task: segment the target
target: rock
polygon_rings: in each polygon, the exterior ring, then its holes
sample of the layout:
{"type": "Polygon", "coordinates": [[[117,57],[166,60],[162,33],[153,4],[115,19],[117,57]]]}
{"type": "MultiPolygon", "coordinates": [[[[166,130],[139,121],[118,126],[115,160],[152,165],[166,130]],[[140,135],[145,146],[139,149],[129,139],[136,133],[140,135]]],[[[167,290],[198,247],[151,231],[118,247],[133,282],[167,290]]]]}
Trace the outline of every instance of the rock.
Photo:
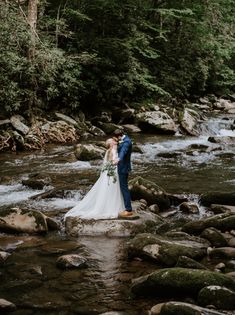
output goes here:
{"type": "Polygon", "coordinates": [[[25,210],[18,208],[13,208],[1,211],[0,216],[0,230],[4,231],[15,232],[36,233],[40,233],[47,232],[48,230],[47,224],[44,216],[40,211],[30,210],[25,210]]]}
{"type": "Polygon", "coordinates": [[[226,262],[226,267],[230,269],[235,270],[235,260],[230,260],[226,262]]]}
{"type": "Polygon", "coordinates": [[[235,215],[227,214],[228,213],[224,213],[222,214],[215,215],[213,216],[208,218],[202,219],[196,221],[192,221],[187,223],[182,227],[182,231],[183,231],[190,234],[196,235],[200,234],[203,230],[209,227],[214,227],[222,231],[228,231],[235,227],[235,215]]]}
{"type": "Polygon", "coordinates": [[[23,136],[18,132],[16,131],[12,131],[12,135],[16,143],[17,149],[20,150],[24,149],[25,145],[25,140],[23,136]]]}
{"type": "Polygon", "coordinates": [[[144,154],[142,153],[144,153],[141,147],[137,145],[133,145],[132,148],[132,152],[135,153],[133,152],[138,153],[144,154]]]}
{"type": "Polygon", "coordinates": [[[122,127],[113,123],[109,122],[99,122],[98,125],[106,134],[111,134],[117,129],[123,129],[122,127]]]}
{"type": "Polygon", "coordinates": [[[170,158],[175,158],[181,155],[183,153],[179,152],[160,152],[157,154],[158,157],[167,158],[165,159],[170,158]]]}
{"type": "Polygon", "coordinates": [[[150,206],[149,209],[151,212],[158,214],[160,211],[160,210],[157,204],[154,204],[150,206]]]}
{"type": "Polygon", "coordinates": [[[232,237],[232,238],[228,240],[228,246],[233,247],[235,247],[235,237],[232,237]]]}
{"type": "Polygon", "coordinates": [[[30,199],[35,200],[33,199],[38,199],[55,198],[65,198],[67,193],[69,193],[65,190],[61,189],[55,189],[57,188],[53,189],[52,189],[42,193],[34,195],[29,198],[30,199]]]}
{"type": "Polygon", "coordinates": [[[64,255],[59,257],[56,262],[57,266],[62,269],[73,268],[78,268],[78,269],[87,267],[87,260],[83,257],[77,254],[72,254],[70,255],[64,255]]]}
{"type": "Polygon", "coordinates": [[[208,139],[209,142],[220,144],[234,144],[235,142],[235,137],[227,136],[210,136],[208,139]]]}
{"type": "Polygon", "coordinates": [[[124,129],[125,132],[130,133],[140,133],[141,131],[142,130],[138,127],[134,125],[128,124],[124,124],[126,125],[122,125],[124,129]]]}
{"type": "Polygon", "coordinates": [[[217,270],[224,270],[226,266],[225,265],[225,264],[221,262],[222,263],[217,264],[214,269],[217,270]]]}
{"type": "Polygon", "coordinates": [[[235,308],[235,292],[234,292],[230,290],[225,287],[217,286],[207,286],[200,290],[199,294],[198,295],[198,302],[200,306],[214,305],[216,308],[226,310],[234,310],[235,308]]]}
{"type": "Polygon", "coordinates": [[[70,125],[75,126],[79,123],[78,122],[72,118],[66,115],[59,113],[55,113],[56,116],[60,119],[64,121],[70,125]]]}
{"type": "Polygon", "coordinates": [[[165,303],[160,303],[158,304],[153,306],[150,311],[150,315],[159,315],[161,311],[162,307],[164,304],[165,303]]]}
{"type": "Polygon", "coordinates": [[[171,301],[173,302],[168,302],[164,304],[161,310],[160,315],[224,315],[224,313],[221,313],[212,309],[199,307],[193,304],[185,303],[181,302],[177,302],[171,301]]]}
{"type": "Polygon", "coordinates": [[[187,108],[185,108],[183,112],[180,115],[180,123],[182,128],[190,135],[196,136],[199,135],[199,131],[197,130],[199,115],[194,110],[187,108]]]}
{"type": "Polygon", "coordinates": [[[60,223],[56,220],[47,216],[45,216],[46,221],[48,228],[48,230],[60,230],[61,228],[60,223]]]}
{"type": "Polygon", "coordinates": [[[176,267],[186,268],[197,269],[207,269],[206,267],[193,259],[190,258],[186,256],[179,256],[178,260],[175,266],[176,267]]]}
{"type": "Polygon", "coordinates": [[[224,193],[216,192],[210,192],[202,195],[201,194],[200,201],[203,206],[207,206],[208,207],[212,205],[210,204],[220,204],[232,206],[235,206],[235,192],[228,192],[224,193]]]}
{"type": "Polygon", "coordinates": [[[206,242],[198,242],[194,240],[189,240],[183,239],[174,240],[173,238],[169,238],[158,235],[149,234],[148,232],[143,234],[138,234],[129,242],[128,251],[129,256],[132,257],[150,258],[154,260],[163,265],[170,266],[174,266],[177,262],[180,256],[185,256],[189,257],[193,259],[199,259],[206,255],[207,251],[208,243],[206,242]]]}
{"type": "Polygon", "coordinates": [[[235,102],[231,102],[230,100],[226,100],[226,99],[221,98],[214,103],[214,107],[221,110],[230,110],[235,108],[235,102]]]}
{"type": "Polygon", "coordinates": [[[1,313],[4,312],[2,313],[7,312],[14,311],[16,308],[15,304],[14,304],[11,302],[7,300],[0,298],[0,311],[1,313]]]}
{"type": "Polygon", "coordinates": [[[235,215],[235,206],[231,206],[218,204],[211,204],[211,206],[210,207],[213,212],[217,214],[220,213],[234,213],[235,215]]]}
{"type": "Polygon", "coordinates": [[[30,130],[28,126],[27,126],[23,123],[21,121],[19,116],[12,116],[10,119],[12,126],[18,131],[22,134],[25,135],[27,135],[29,131],[30,130]]]}
{"type": "Polygon", "coordinates": [[[30,176],[29,179],[25,180],[22,180],[22,184],[31,188],[40,190],[47,186],[51,185],[51,181],[52,182],[50,177],[41,175],[39,174],[34,174],[30,176]]]}
{"type": "Polygon", "coordinates": [[[186,213],[190,213],[194,214],[199,213],[199,209],[197,205],[197,204],[190,202],[184,202],[180,204],[179,208],[182,212],[186,213]]]}
{"type": "Polygon", "coordinates": [[[170,206],[170,200],[165,191],[159,186],[154,183],[143,178],[139,176],[129,181],[129,187],[132,199],[132,200],[141,199],[141,198],[146,200],[148,204],[149,205],[153,204],[157,204],[160,210],[167,210],[170,206]]]}
{"type": "Polygon", "coordinates": [[[90,126],[92,127],[88,127],[90,128],[88,129],[91,134],[95,136],[105,137],[104,136],[106,135],[104,131],[99,128],[95,126],[90,126]]]}
{"type": "Polygon", "coordinates": [[[206,228],[201,234],[200,236],[203,238],[207,239],[211,244],[212,246],[217,247],[227,246],[228,244],[227,240],[225,238],[222,233],[215,228],[213,227],[209,227],[211,228],[206,228]]]}
{"type": "Polygon", "coordinates": [[[79,144],[75,146],[75,155],[78,160],[86,161],[91,160],[98,159],[102,159],[104,155],[105,150],[95,145],[89,144],[79,144]]]}
{"type": "Polygon", "coordinates": [[[163,296],[178,296],[179,294],[183,295],[192,296],[196,296],[203,287],[213,285],[224,286],[231,290],[235,290],[235,281],[232,277],[211,271],[207,270],[200,270],[180,268],[164,268],[166,269],[159,270],[147,275],[133,280],[131,288],[132,293],[139,296],[152,296],[156,297],[163,296]]]}
{"type": "Polygon", "coordinates": [[[213,257],[227,259],[235,258],[235,248],[227,247],[221,247],[219,248],[213,248],[210,252],[210,257],[213,257]]]}
{"type": "Polygon", "coordinates": [[[137,214],[139,218],[135,220],[123,219],[96,220],[83,220],[77,217],[67,217],[65,223],[65,227],[67,234],[72,236],[87,235],[105,235],[111,237],[127,237],[139,233],[149,231],[154,231],[157,225],[162,223],[163,219],[156,215],[150,212],[141,211],[137,214]]]}
{"type": "Polygon", "coordinates": [[[0,266],[4,264],[7,259],[10,255],[10,253],[4,251],[0,251],[0,266]]]}
{"type": "Polygon", "coordinates": [[[141,113],[137,114],[137,119],[138,125],[142,131],[160,133],[170,134],[175,134],[175,133],[177,129],[175,124],[172,118],[167,114],[163,112],[159,111],[148,111],[141,113]]]}
{"type": "Polygon", "coordinates": [[[126,314],[122,312],[110,311],[112,312],[106,312],[98,315],[124,315],[126,314]]]}

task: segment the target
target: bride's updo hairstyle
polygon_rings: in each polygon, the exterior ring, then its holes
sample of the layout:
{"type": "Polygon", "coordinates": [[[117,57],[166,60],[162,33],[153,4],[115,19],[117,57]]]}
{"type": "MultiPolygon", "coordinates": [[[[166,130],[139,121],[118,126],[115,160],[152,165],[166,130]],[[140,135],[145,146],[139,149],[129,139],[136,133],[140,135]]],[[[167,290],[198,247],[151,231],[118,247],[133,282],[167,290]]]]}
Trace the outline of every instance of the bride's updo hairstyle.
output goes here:
{"type": "Polygon", "coordinates": [[[108,138],[110,139],[107,139],[105,143],[108,150],[110,148],[114,140],[112,138],[108,138]]]}

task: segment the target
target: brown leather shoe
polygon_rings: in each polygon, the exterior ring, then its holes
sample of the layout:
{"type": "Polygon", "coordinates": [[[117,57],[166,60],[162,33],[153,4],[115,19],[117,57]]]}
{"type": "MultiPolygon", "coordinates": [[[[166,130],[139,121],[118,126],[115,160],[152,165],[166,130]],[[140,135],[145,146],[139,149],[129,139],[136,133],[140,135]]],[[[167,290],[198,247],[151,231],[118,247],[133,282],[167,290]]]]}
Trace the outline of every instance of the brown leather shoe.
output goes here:
{"type": "Polygon", "coordinates": [[[121,217],[128,217],[133,215],[133,211],[129,211],[125,210],[119,213],[120,218],[121,217]]]}

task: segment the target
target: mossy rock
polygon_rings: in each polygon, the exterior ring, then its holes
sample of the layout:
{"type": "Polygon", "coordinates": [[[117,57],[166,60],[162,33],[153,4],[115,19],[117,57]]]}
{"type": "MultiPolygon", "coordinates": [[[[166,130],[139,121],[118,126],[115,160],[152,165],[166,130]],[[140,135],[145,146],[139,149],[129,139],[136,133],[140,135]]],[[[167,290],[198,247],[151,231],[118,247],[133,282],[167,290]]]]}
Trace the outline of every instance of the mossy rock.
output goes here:
{"type": "Polygon", "coordinates": [[[0,230],[4,231],[13,232],[37,233],[44,233],[48,231],[48,228],[46,220],[44,215],[39,211],[31,210],[16,208],[9,208],[11,209],[6,209],[0,213],[0,230]]]}
{"type": "Polygon", "coordinates": [[[187,233],[196,235],[200,234],[203,230],[210,227],[214,227],[221,231],[228,231],[234,229],[235,225],[235,215],[233,215],[229,213],[222,213],[224,214],[220,214],[207,218],[196,221],[192,221],[187,223],[182,227],[182,231],[186,232],[187,233]]]}
{"type": "Polygon", "coordinates": [[[150,295],[155,297],[162,296],[174,296],[183,295],[195,297],[203,287],[214,285],[227,287],[228,289],[235,290],[235,281],[232,277],[215,272],[207,270],[200,270],[180,268],[167,268],[160,270],[154,272],[150,274],[133,280],[131,288],[132,293],[139,296],[146,296],[150,295]]]}
{"type": "Polygon", "coordinates": [[[193,259],[186,256],[180,256],[177,262],[176,267],[186,268],[193,269],[208,269],[205,266],[198,262],[193,259]]]}
{"type": "Polygon", "coordinates": [[[200,236],[203,238],[207,239],[211,244],[214,247],[220,247],[227,246],[228,244],[227,240],[225,238],[222,233],[215,228],[213,227],[209,227],[211,228],[206,228],[201,234],[200,236]]]}
{"type": "Polygon", "coordinates": [[[210,192],[202,195],[201,194],[200,200],[201,204],[208,207],[212,204],[218,204],[235,206],[235,192],[210,192]]]}
{"type": "Polygon", "coordinates": [[[173,302],[168,302],[163,305],[161,309],[161,311],[159,315],[224,315],[224,313],[221,313],[215,310],[201,307],[192,304],[180,302],[171,301],[173,302]]]}
{"type": "Polygon", "coordinates": [[[235,292],[225,287],[217,286],[207,286],[209,287],[205,287],[201,290],[200,291],[198,295],[198,303],[203,306],[210,305],[214,305],[216,308],[226,310],[234,310],[235,308],[235,292]]]}
{"type": "Polygon", "coordinates": [[[154,260],[159,263],[163,265],[170,266],[174,266],[177,262],[180,256],[185,256],[189,257],[193,259],[200,259],[206,255],[208,244],[207,242],[203,243],[197,242],[194,240],[176,240],[158,235],[143,233],[144,234],[139,234],[129,242],[128,253],[130,257],[135,257],[135,256],[154,260]]]}

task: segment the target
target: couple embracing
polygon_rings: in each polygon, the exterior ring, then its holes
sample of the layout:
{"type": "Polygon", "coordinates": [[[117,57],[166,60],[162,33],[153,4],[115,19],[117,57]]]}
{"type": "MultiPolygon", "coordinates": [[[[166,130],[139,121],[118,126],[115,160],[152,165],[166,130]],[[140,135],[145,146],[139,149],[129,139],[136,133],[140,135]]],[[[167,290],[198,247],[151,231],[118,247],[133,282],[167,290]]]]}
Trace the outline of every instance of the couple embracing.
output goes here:
{"type": "Polygon", "coordinates": [[[128,187],[128,175],[131,170],[131,161],[132,143],[129,137],[120,130],[116,130],[111,138],[106,141],[106,145],[107,149],[105,155],[102,170],[100,176],[89,192],[87,194],[76,206],[66,213],[65,217],[78,217],[82,219],[109,219],[121,217],[128,217],[133,216],[130,193],[128,187]]]}

